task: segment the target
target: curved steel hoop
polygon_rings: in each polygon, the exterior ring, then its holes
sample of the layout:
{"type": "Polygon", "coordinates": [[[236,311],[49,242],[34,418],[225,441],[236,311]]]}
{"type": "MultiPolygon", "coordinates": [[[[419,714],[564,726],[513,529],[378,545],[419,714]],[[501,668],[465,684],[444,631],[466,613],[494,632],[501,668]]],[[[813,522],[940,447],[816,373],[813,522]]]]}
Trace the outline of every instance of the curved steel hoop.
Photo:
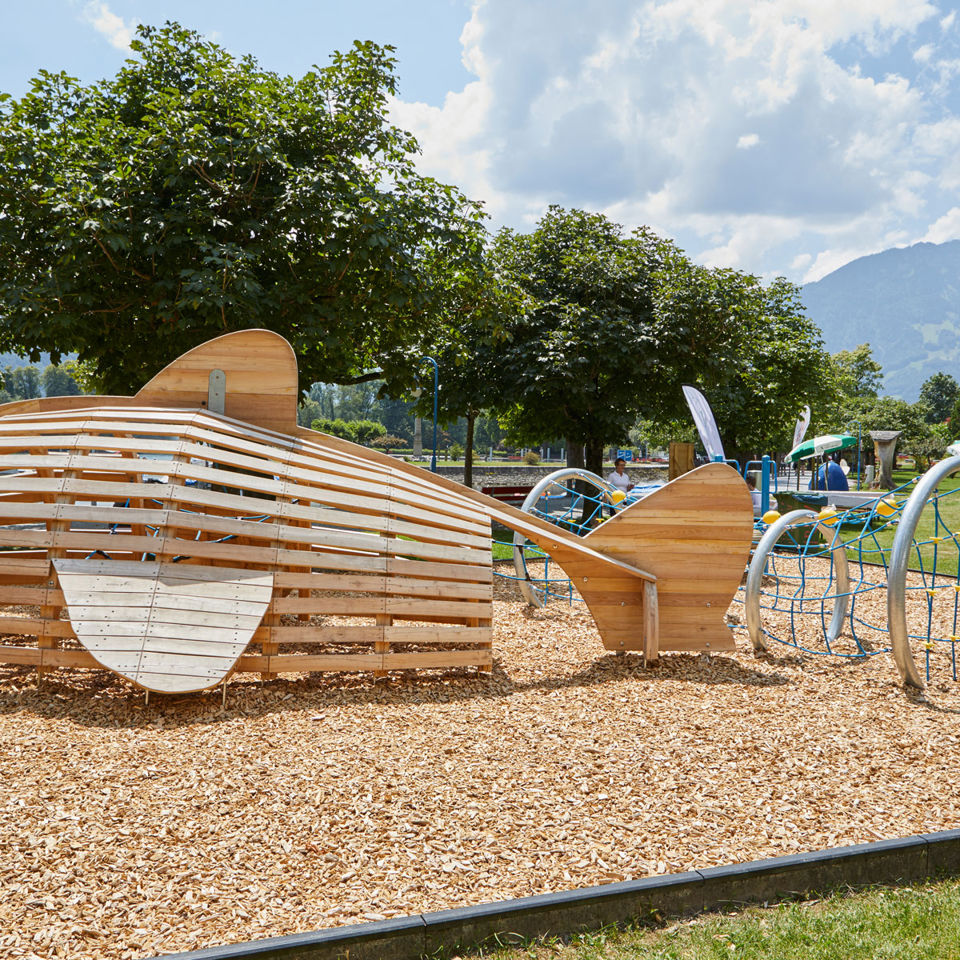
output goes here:
{"type": "Polygon", "coordinates": [[[922,689],[924,684],[912,655],[906,620],[906,581],[910,552],[914,547],[916,530],[923,511],[931,497],[935,495],[937,486],[945,479],[960,470],[960,455],[937,463],[920,479],[903,509],[900,523],[893,544],[888,574],[887,605],[887,615],[892,651],[902,682],[907,685],[922,689]]]}
{"type": "MultiPolygon", "coordinates": [[[[591,484],[604,494],[610,494],[616,491],[615,487],[599,475],[581,468],[562,468],[539,480],[526,496],[520,509],[524,512],[531,513],[533,508],[547,490],[552,486],[566,480],[576,479],[583,480],[591,484]]],[[[531,605],[539,608],[544,606],[543,596],[533,585],[526,563],[527,540],[523,534],[515,531],[514,538],[513,560],[519,588],[525,600],[531,605]]]]}
{"type": "MultiPolygon", "coordinates": [[[[781,536],[789,529],[797,525],[817,521],[818,513],[807,509],[799,509],[785,514],[768,527],[756,548],[748,569],[744,598],[747,629],[754,649],[764,652],[767,648],[761,621],[760,602],[762,591],[762,580],[769,556],[781,536]]],[[[826,634],[826,640],[831,643],[840,635],[849,607],[849,570],[846,549],[839,537],[834,537],[834,545],[830,548],[833,559],[836,597],[831,621],[826,634]]],[[[824,529],[833,534],[829,526],[824,529]]]]}

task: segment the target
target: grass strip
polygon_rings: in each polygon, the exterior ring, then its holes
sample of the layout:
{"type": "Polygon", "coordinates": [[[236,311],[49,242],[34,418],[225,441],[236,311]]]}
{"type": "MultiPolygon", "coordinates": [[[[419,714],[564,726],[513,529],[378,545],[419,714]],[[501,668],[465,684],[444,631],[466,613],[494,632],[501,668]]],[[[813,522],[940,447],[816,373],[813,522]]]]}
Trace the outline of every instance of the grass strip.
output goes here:
{"type": "Polygon", "coordinates": [[[839,891],[821,899],[747,908],[732,914],[709,914],[652,929],[648,924],[621,929],[614,927],[579,935],[566,943],[553,939],[538,940],[511,947],[497,946],[480,953],[495,960],[555,960],[731,960],[894,960],[957,960],[960,956],[960,881],[953,881],[839,891]]]}

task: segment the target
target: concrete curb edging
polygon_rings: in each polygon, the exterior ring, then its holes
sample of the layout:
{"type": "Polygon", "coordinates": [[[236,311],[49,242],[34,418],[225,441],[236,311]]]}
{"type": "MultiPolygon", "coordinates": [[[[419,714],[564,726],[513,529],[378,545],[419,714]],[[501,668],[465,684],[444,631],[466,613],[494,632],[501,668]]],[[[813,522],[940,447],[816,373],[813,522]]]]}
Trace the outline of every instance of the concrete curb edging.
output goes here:
{"type": "Polygon", "coordinates": [[[531,938],[547,935],[565,935],[648,916],[652,914],[688,916],[727,905],[767,901],[848,885],[858,886],[960,874],[960,829],[939,832],[610,884],[286,936],[168,955],[176,960],[337,960],[349,956],[350,960],[413,960],[477,944],[495,935],[531,938]]]}

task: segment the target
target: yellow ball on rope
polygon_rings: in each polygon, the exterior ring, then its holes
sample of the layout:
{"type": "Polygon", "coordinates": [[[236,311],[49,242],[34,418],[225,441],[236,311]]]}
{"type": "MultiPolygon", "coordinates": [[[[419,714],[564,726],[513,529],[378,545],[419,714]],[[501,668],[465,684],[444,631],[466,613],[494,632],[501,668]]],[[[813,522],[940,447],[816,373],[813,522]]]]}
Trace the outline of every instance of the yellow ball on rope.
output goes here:
{"type": "Polygon", "coordinates": [[[831,505],[827,505],[820,510],[817,520],[821,523],[830,526],[834,525],[839,521],[839,516],[835,507],[831,505]]]}
{"type": "Polygon", "coordinates": [[[891,497],[883,498],[877,503],[876,514],[884,518],[890,518],[897,510],[897,502],[891,497]]]}

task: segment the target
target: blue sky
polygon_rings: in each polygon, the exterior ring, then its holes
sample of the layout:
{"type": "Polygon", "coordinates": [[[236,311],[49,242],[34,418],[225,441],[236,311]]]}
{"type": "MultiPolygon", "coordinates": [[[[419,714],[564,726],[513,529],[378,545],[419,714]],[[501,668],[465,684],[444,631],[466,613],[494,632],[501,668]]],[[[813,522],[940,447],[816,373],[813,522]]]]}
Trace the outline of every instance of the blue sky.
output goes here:
{"type": "Polygon", "coordinates": [[[351,4],[321,0],[192,0],[31,0],[6,6],[0,62],[0,90],[21,96],[38,69],[64,70],[89,82],[116,72],[135,23],[175,20],[276,71],[298,75],[359,38],[396,45],[401,94],[392,107],[395,121],[419,136],[422,169],[485,202],[493,225],[529,229],[550,202],[602,211],[628,228],[644,224],[674,239],[699,262],[801,281],[816,279],[851,259],[893,246],[960,239],[960,3],[929,0],[453,0],[356,0],[351,4]]]}

